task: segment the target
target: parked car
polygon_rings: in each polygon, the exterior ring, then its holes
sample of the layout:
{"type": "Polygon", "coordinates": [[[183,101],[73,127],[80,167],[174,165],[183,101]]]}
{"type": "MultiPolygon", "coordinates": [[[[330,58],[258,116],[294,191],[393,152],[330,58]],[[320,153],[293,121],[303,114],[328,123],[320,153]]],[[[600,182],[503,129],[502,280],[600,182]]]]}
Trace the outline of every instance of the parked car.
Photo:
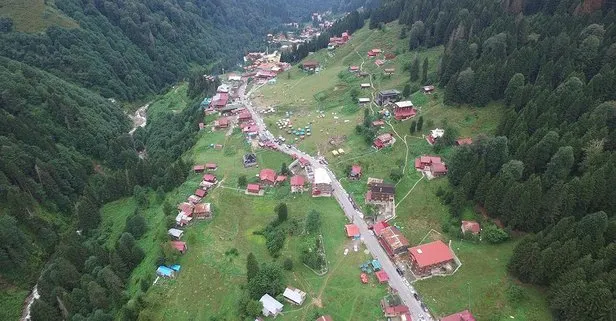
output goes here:
{"type": "MultiPolygon", "coordinates": [[[[418,301],[420,301],[420,299],[417,293],[413,293],[414,298],[418,301]]],[[[422,304],[423,306],[423,303],[422,304]]]]}
{"type": "Polygon", "coordinates": [[[423,311],[427,313],[428,311],[428,309],[426,305],[422,302],[420,305],[423,311]]]}
{"type": "Polygon", "coordinates": [[[400,276],[404,276],[404,272],[398,267],[396,267],[396,271],[400,276]]]}

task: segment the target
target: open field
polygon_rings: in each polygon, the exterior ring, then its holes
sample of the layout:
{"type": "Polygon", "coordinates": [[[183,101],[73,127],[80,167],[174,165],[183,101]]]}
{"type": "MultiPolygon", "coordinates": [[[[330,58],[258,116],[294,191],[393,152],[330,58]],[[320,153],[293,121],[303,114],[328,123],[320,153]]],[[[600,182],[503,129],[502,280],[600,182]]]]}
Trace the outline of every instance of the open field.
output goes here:
{"type": "Polygon", "coordinates": [[[65,15],[53,6],[53,1],[35,0],[0,0],[0,17],[8,17],[12,19],[14,23],[14,30],[22,32],[39,32],[44,31],[47,27],[56,25],[66,28],[78,28],[77,22],[65,15]]]}
{"type": "Polygon", "coordinates": [[[436,277],[414,283],[425,302],[440,315],[447,315],[470,307],[478,320],[501,320],[536,321],[551,319],[545,294],[536,288],[519,284],[516,280],[511,279],[506,272],[506,265],[517,242],[513,241],[498,245],[475,244],[468,241],[454,241],[452,246],[464,264],[455,275],[446,278],[436,277]],[[522,299],[512,302],[507,292],[513,284],[521,289],[523,294],[522,299]]]}
{"type": "Polygon", "coordinates": [[[20,289],[14,287],[10,287],[2,286],[0,293],[0,320],[18,320],[21,316],[23,305],[25,299],[29,293],[29,291],[20,289]]]}

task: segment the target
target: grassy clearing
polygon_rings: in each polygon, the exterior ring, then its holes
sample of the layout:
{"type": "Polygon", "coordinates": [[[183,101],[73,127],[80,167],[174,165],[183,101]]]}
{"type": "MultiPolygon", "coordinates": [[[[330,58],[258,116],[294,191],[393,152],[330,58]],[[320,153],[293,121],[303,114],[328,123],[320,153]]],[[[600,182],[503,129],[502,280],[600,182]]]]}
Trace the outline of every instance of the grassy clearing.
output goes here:
{"type": "Polygon", "coordinates": [[[14,27],[15,31],[24,32],[39,32],[44,31],[47,27],[55,25],[66,28],[75,28],[79,27],[76,21],[65,15],[55,8],[53,1],[35,0],[0,0],[0,17],[8,17],[12,19],[14,23],[14,27]]]}
{"type": "Polygon", "coordinates": [[[29,291],[15,288],[11,287],[7,288],[2,286],[2,291],[0,291],[0,320],[18,320],[21,316],[23,305],[25,299],[29,293],[29,291]]]}
{"type": "Polygon", "coordinates": [[[182,83],[175,86],[163,95],[158,96],[148,108],[148,117],[158,117],[165,113],[171,112],[176,113],[181,111],[186,108],[190,100],[186,94],[188,87],[188,83],[182,83]]]}
{"type": "Polygon", "coordinates": [[[550,320],[551,316],[545,295],[541,290],[534,287],[519,285],[517,281],[510,278],[506,272],[506,265],[517,242],[513,241],[499,245],[493,245],[477,244],[466,241],[454,241],[452,246],[464,264],[455,275],[447,278],[434,278],[414,283],[428,305],[439,315],[447,315],[470,307],[478,320],[516,320],[529,321],[550,320]],[[514,284],[520,286],[525,296],[521,301],[512,303],[506,291],[514,284]]]}

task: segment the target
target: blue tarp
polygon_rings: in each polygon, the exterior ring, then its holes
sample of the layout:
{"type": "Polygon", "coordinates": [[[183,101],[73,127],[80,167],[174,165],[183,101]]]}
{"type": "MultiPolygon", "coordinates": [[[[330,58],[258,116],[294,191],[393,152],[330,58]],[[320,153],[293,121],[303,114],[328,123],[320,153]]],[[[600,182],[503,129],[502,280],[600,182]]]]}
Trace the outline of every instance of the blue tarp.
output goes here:
{"type": "Polygon", "coordinates": [[[173,265],[169,266],[169,268],[177,272],[179,272],[181,268],[182,267],[178,264],[173,265]]]}
{"type": "Polygon", "coordinates": [[[208,106],[210,104],[211,100],[211,98],[210,97],[206,97],[201,103],[201,106],[208,106]]]}
{"type": "Polygon", "coordinates": [[[165,266],[159,266],[156,272],[159,275],[165,277],[172,277],[175,275],[175,271],[165,266]]]}
{"type": "Polygon", "coordinates": [[[372,265],[375,270],[379,270],[381,269],[381,265],[379,261],[375,259],[375,260],[372,261],[372,265]]]}

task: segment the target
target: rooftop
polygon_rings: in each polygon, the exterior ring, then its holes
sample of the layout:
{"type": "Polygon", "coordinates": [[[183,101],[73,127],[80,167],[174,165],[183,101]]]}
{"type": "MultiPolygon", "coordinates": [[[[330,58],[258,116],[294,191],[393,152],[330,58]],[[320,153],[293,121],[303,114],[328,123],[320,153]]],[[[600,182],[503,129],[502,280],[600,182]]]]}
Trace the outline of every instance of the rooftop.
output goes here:
{"type": "Polygon", "coordinates": [[[433,242],[413,247],[409,249],[410,255],[415,258],[415,260],[420,268],[426,267],[437,264],[443,263],[448,261],[453,260],[453,254],[450,248],[441,240],[438,240],[433,242]]]}
{"type": "Polygon", "coordinates": [[[402,234],[397,227],[393,226],[385,227],[381,232],[380,237],[388,243],[390,247],[394,249],[402,247],[408,247],[409,243],[407,239],[402,234]]]}
{"type": "Polygon", "coordinates": [[[331,179],[327,172],[324,168],[319,167],[314,170],[314,183],[317,184],[331,184],[331,179]]]}

